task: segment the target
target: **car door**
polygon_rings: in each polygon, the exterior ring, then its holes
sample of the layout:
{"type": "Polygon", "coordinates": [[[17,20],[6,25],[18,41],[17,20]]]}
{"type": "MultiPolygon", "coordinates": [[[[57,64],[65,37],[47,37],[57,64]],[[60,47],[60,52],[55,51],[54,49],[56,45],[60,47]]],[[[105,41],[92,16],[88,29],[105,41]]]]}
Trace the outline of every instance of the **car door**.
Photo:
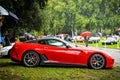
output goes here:
{"type": "Polygon", "coordinates": [[[60,41],[54,39],[51,39],[46,41],[47,43],[48,44],[44,46],[44,51],[43,51],[45,55],[46,55],[50,62],[54,62],[67,63],[74,63],[75,58],[76,54],[75,56],[75,51],[73,50],[69,50],[71,49],[67,48],[66,44],[60,41]]]}

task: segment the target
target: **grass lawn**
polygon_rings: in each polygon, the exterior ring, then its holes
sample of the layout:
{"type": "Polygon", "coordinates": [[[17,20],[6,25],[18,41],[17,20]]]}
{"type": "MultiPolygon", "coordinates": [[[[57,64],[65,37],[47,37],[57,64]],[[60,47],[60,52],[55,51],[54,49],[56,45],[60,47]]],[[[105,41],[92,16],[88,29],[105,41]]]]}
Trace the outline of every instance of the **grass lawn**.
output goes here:
{"type": "Polygon", "coordinates": [[[30,68],[24,67],[17,63],[12,62],[10,59],[6,58],[0,58],[0,80],[119,80],[120,78],[120,67],[114,67],[111,69],[104,69],[98,70],[90,69],[85,67],[81,67],[79,66],[80,67],[75,66],[77,67],[69,66],[43,66],[32,68],[30,68]]]}

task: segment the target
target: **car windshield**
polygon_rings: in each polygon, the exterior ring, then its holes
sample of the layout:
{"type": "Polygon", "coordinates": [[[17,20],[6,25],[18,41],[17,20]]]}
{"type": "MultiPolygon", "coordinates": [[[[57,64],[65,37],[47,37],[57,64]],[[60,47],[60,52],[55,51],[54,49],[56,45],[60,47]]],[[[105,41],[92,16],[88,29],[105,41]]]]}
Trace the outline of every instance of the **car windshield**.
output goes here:
{"type": "Polygon", "coordinates": [[[40,40],[39,39],[38,43],[43,44],[44,44],[52,46],[60,47],[64,48],[68,47],[73,48],[77,46],[73,44],[62,39],[58,38],[44,38],[40,40]]]}
{"type": "Polygon", "coordinates": [[[75,48],[77,46],[71,43],[68,43],[68,44],[71,48],[75,48]]]}
{"type": "Polygon", "coordinates": [[[72,48],[77,47],[75,45],[70,42],[68,42],[62,39],[59,39],[66,44],[68,46],[72,48]]]}

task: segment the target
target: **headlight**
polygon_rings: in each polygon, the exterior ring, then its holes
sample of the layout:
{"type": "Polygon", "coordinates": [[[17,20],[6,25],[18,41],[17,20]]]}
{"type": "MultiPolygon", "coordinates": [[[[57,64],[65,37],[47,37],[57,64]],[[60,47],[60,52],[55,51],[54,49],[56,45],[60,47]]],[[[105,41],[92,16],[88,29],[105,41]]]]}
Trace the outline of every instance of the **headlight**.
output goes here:
{"type": "Polygon", "coordinates": [[[106,52],[106,54],[107,54],[111,57],[113,56],[111,54],[106,52]]]}

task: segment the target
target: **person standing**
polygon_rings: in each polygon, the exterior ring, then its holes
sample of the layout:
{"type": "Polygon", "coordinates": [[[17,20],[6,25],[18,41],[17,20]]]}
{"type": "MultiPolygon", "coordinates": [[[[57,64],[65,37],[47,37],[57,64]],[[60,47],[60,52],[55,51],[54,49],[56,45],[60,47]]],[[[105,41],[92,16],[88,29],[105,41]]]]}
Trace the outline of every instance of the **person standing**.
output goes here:
{"type": "Polygon", "coordinates": [[[0,15],[0,28],[3,24],[3,17],[4,16],[0,15]]]}
{"type": "Polygon", "coordinates": [[[0,7],[0,51],[1,53],[2,45],[2,41],[1,32],[1,28],[3,24],[4,17],[8,15],[8,13],[6,9],[4,9],[1,5],[0,7]]]}
{"type": "Polygon", "coordinates": [[[84,38],[85,40],[85,44],[87,48],[89,43],[88,39],[89,41],[89,36],[85,36],[84,38]]]}
{"type": "Polygon", "coordinates": [[[0,16],[0,51],[1,53],[2,46],[2,42],[1,31],[1,26],[3,25],[2,21],[3,23],[3,18],[1,14],[0,16]]]}
{"type": "Polygon", "coordinates": [[[67,33],[64,39],[69,42],[70,42],[70,38],[68,34],[67,33]]]}
{"type": "Polygon", "coordinates": [[[0,28],[3,24],[4,17],[8,15],[8,11],[1,6],[0,7],[0,28]]]}
{"type": "Polygon", "coordinates": [[[0,7],[0,27],[3,25],[3,21],[5,16],[8,16],[8,11],[1,6],[0,7]]]}

